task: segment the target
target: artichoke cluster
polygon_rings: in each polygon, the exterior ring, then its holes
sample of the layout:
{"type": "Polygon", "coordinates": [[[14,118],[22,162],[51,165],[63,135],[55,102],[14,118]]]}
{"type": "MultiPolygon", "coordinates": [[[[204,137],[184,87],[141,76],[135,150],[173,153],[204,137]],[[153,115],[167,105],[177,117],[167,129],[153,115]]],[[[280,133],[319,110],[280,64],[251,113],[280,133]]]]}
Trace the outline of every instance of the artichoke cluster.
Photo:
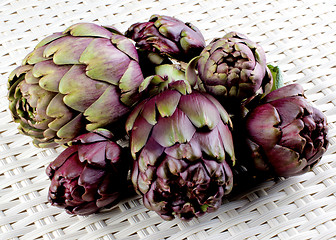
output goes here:
{"type": "Polygon", "coordinates": [[[194,25],[169,16],[153,15],[147,22],[135,23],[123,34],[112,26],[102,26],[92,23],[79,23],[71,26],[63,32],[56,33],[42,40],[35,48],[9,76],[8,87],[9,109],[21,133],[32,137],[35,147],[46,147],[65,146],[64,151],[47,167],[46,172],[51,182],[48,197],[51,204],[65,209],[70,214],[87,215],[116,206],[120,200],[135,194],[142,196],[144,206],[156,212],[165,220],[177,218],[188,220],[219,209],[223,200],[256,179],[266,180],[306,173],[320,160],[328,146],[328,131],[327,120],[323,113],[306,100],[302,86],[294,83],[283,86],[279,83],[279,72],[267,62],[263,48],[243,34],[231,32],[206,44],[202,33],[194,25]]]}

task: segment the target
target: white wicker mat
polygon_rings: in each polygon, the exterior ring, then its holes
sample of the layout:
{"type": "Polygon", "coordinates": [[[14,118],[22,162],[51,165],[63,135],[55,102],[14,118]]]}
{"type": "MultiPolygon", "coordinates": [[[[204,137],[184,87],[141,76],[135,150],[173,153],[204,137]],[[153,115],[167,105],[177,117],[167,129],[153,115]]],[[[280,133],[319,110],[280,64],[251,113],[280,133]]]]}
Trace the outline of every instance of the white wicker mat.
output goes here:
{"type": "Polygon", "coordinates": [[[336,0],[248,0],[226,1],[222,0],[196,1],[171,0],[167,1],[93,0],[1,0],[0,5],[0,177],[0,239],[154,239],[300,239],[312,239],[319,240],[336,238],[336,127],[336,0]],[[7,91],[7,76],[43,37],[57,31],[61,31],[75,22],[94,22],[104,25],[113,25],[123,32],[134,22],[145,21],[154,13],[170,15],[191,22],[201,30],[208,43],[212,38],[222,36],[226,32],[233,30],[246,34],[253,40],[258,42],[264,47],[269,62],[280,66],[284,73],[286,82],[296,82],[303,85],[308,99],[327,115],[330,128],[330,147],[320,163],[311,172],[276,183],[267,182],[254,191],[235,201],[224,203],[218,211],[188,222],[183,222],[177,219],[170,221],[162,221],[155,213],[144,208],[138,197],[125,201],[112,210],[87,217],[70,216],[60,209],[50,206],[46,199],[49,182],[45,174],[45,166],[60,153],[61,149],[38,149],[33,146],[29,137],[20,135],[8,112],[7,91]]]}

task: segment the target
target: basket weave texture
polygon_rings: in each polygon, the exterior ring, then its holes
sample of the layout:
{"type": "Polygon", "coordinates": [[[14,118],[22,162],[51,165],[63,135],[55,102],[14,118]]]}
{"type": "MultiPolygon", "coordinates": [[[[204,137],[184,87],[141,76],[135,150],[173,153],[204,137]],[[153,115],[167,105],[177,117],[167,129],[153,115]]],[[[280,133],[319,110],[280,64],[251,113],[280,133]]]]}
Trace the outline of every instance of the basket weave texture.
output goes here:
{"type": "Polygon", "coordinates": [[[312,239],[319,240],[336,238],[336,75],[336,0],[262,0],[243,0],[237,1],[217,0],[191,1],[177,0],[162,1],[118,0],[1,0],[0,5],[0,239],[82,239],[171,239],[235,239],[239,240],[244,239],[312,239]],[[63,149],[40,149],[33,146],[30,138],[18,133],[17,126],[13,121],[8,110],[7,89],[7,79],[9,74],[43,37],[62,30],[74,23],[81,22],[93,22],[103,25],[113,25],[121,31],[125,31],[133,23],[148,20],[152,14],[161,14],[173,16],[197,26],[205,37],[208,44],[213,38],[224,36],[226,32],[237,31],[245,34],[264,48],[269,63],[280,66],[284,74],[284,80],[286,84],[293,82],[300,83],[304,88],[307,99],[324,112],[328,119],[330,144],[328,150],[320,162],[311,172],[274,183],[267,182],[236,200],[223,203],[219,210],[188,222],[177,219],[170,221],[164,221],[155,213],[146,209],[142,204],[139,196],[127,199],[111,210],[86,217],[68,215],[61,209],[50,206],[47,202],[47,191],[50,183],[45,173],[45,168],[63,149]]]}

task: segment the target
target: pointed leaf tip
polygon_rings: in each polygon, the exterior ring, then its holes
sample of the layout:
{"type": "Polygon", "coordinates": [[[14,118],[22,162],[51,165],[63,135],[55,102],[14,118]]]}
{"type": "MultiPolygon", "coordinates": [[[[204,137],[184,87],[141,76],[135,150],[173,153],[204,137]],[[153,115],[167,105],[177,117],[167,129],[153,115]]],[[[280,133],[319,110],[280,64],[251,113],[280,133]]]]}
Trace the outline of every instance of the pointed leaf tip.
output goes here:
{"type": "Polygon", "coordinates": [[[284,86],[283,75],[279,67],[278,66],[274,66],[270,64],[267,66],[271,72],[273,79],[273,85],[271,89],[271,91],[273,91],[284,86]]]}
{"type": "Polygon", "coordinates": [[[186,78],[188,82],[189,82],[192,87],[195,87],[197,82],[198,78],[196,71],[196,67],[198,60],[202,57],[200,56],[195,56],[188,64],[186,70],[186,78]]]}

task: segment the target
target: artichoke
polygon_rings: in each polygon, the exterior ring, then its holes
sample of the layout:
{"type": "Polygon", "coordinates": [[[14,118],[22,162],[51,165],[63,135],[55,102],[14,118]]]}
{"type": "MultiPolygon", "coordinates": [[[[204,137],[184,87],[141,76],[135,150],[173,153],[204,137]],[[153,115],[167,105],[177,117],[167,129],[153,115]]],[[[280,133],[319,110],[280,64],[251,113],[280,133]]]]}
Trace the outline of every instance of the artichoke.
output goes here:
{"type": "Polygon", "coordinates": [[[251,160],[256,170],[271,173],[269,175],[287,177],[304,173],[308,171],[320,160],[328,145],[328,140],[327,136],[328,128],[326,118],[321,111],[313,107],[304,97],[303,88],[298,84],[290,84],[271,92],[262,99],[260,104],[254,108],[249,110],[244,120],[246,135],[246,141],[249,151],[249,155],[247,159],[251,160]]]}
{"type": "Polygon", "coordinates": [[[130,148],[134,161],[131,178],[136,191],[143,196],[144,205],[149,209],[156,211],[164,220],[171,220],[176,216],[184,220],[188,220],[214,210],[220,206],[222,197],[230,192],[233,182],[231,168],[235,160],[231,132],[231,121],[226,111],[212,96],[195,91],[191,92],[191,87],[183,80],[170,82],[167,89],[141,102],[131,113],[126,122],[126,129],[130,137],[130,148]]]}
{"type": "Polygon", "coordinates": [[[130,159],[125,151],[116,143],[111,140],[112,136],[111,132],[104,129],[98,129],[92,132],[83,134],[73,140],[70,147],[66,148],[47,168],[46,172],[51,180],[48,196],[49,202],[53,205],[65,209],[67,213],[71,214],[86,215],[94,213],[103,208],[111,207],[117,204],[122,196],[128,195],[127,188],[127,176],[130,169],[131,163],[130,159]]]}
{"type": "Polygon", "coordinates": [[[214,39],[211,43],[204,48],[198,59],[197,66],[198,76],[204,89],[209,93],[213,95],[222,102],[227,98],[230,98],[231,102],[235,100],[239,102],[245,99],[253,97],[257,94],[265,94],[269,93],[272,87],[272,75],[266,64],[266,57],[263,48],[250,40],[245,36],[236,32],[230,32],[223,37],[218,39],[214,39]]]}
{"type": "Polygon", "coordinates": [[[139,65],[137,52],[133,42],[110,27],[104,27],[91,23],[79,23],[71,26],[63,32],[59,32],[47,37],[39,43],[31,53],[27,55],[22,64],[10,74],[8,85],[9,91],[8,98],[10,102],[9,107],[15,121],[19,123],[19,129],[22,133],[32,137],[35,145],[39,147],[51,147],[68,142],[77,136],[87,131],[91,131],[97,128],[112,126],[110,130],[123,128],[124,126],[115,124],[130,111],[139,99],[138,87],[143,80],[143,76],[139,65]]]}
{"type": "Polygon", "coordinates": [[[191,23],[185,23],[173,17],[160,15],[152,15],[148,22],[136,23],[130,26],[125,35],[135,41],[139,51],[147,57],[148,57],[151,62],[157,65],[169,62],[167,59],[171,58],[182,61],[187,62],[200,53],[205,46],[205,41],[203,36],[199,30],[191,23]]]}

